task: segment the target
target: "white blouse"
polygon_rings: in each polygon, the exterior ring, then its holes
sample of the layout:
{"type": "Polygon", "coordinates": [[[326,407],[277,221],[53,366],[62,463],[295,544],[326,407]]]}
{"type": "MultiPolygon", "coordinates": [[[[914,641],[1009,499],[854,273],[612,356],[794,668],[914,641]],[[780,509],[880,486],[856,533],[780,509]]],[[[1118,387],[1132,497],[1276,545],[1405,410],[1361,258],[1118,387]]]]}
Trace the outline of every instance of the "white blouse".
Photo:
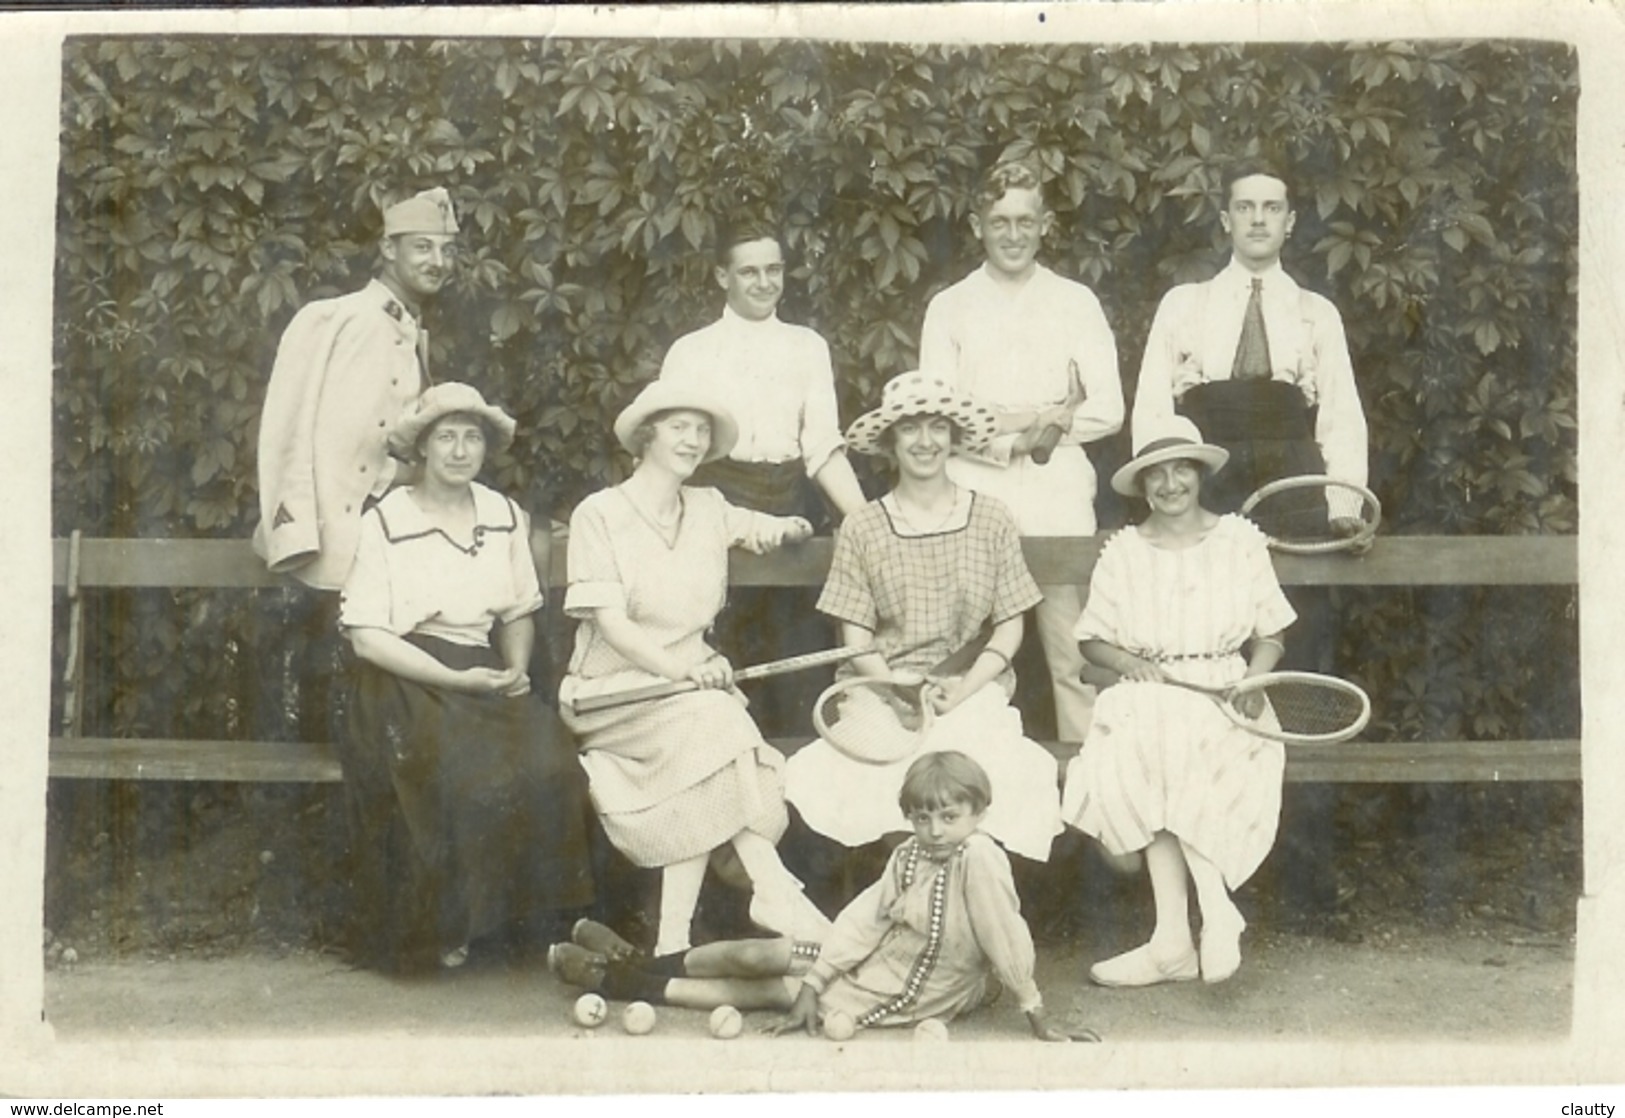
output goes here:
{"type": "Polygon", "coordinates": [[[512,499],[474,482],[475,523],[470,540],[455,540],[430,522],[406,488],[394,489],[363,516],[356,558],[341,595],[340,626],[345,629],[377,628],[402,636],[413,632],[468,646],[488,645],[494,621],[511,622],[539,609],[544,601],[529,544],[529,518],[512,499]]]}

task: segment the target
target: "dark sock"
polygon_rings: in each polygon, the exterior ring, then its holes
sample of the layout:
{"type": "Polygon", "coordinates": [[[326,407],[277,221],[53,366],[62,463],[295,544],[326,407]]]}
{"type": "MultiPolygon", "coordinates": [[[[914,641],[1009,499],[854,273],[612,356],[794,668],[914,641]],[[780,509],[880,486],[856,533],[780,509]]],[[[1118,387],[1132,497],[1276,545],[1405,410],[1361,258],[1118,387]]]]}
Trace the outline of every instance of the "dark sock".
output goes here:
{"type": "Polygon", "coordinates": [[[641,967],[647,974],[669,978],[674,977],[687,977],[686,964],[687,951],[682,951],[654,957],[644,962],[641,967]]]}
{"type": "Polygon", "coordinates": [[[664,1003],[668,981],[666,977],[650,974],[624,963],[612,961],[607,964],[599,992],[614,1000],[623,1001],[643,1000],[653,1003],[664,1003]]]}

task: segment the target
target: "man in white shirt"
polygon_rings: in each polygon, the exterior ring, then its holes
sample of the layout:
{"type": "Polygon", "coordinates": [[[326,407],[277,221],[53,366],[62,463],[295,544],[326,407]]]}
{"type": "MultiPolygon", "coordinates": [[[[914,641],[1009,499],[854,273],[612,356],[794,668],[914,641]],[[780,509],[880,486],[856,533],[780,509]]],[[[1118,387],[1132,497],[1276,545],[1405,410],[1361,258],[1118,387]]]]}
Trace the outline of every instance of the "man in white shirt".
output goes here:
{"type": "MultiPolygon", "coordinates": [[[[1367,483],[1367,428],[1340,315],[1330,300],[1300,287],[1280,266],[1281,251],[1296,222],[1286,178],[1265,164],[1244,161],[1226,173],[1221,224],[1232,241],[1231,261],[1213,280],[1174,287],[1161,301],[1147,342],[1133,412],[1134,425],[1178,411],[1195,422],[1207,440],[1230,451],[1228,464],[1203,485],[1202,503],[1216,512],[1234,512],[1254,489],[1281,477],[1321,473],[1363,485],[1367,483]]],[[[1338,887],[1332,876],[1335,792],[1329,785],[1296,785],[1286,797],[1281,837],[1262,882],[1274,877],[1278,919],[1341,936],[1347,924],[1338,914],[1338,887]]],[[[1335,647],[1333,603],[1324,589],[1297,586],[1287,592],[1300,617],[1289,632],[1282,667],[1332,672],[1335,647]]],[[[1308,499],[1288,516],[1329,518],[1332,529],[1353,535],[1360,524],[1335,494],[1329,504],[1310,489],[1308,499]]]]}
{"type": "Polygon", "coordinates": [[[727,297],[720,320],[678,339],[667,353],[659,375],[662,380],[703,390],[714,398],[726,400],[739,426],[739,439],[728,458],[702,467],[690,484],[716,486],[733,502],[776,515],[809,514],[803,477],[813,480],[841,517],[859,509],[866,501],[846,455],[837,409],[833,370],[828,345],[812,329],[779,321],[776,311],[784,290],[784,253],[776,230],[764,224],[746,222],[732,227],[719,241],[714,278],[727,297]]]}
{"type": "MultiPolygon", "coordinates": [[[[1064,278],[1037,262],[1037,253],[1054,217],[1043,200],[1038,173],[1022,163],[1005,163],[992,169],[979,191],[969,225],[986,253],[983,266],[934,297],[927,308],[921,335],[920,369],[949,381],[998,413],[996,435],[987,450],[975,456],[957,455],[949,463],[949,476],[965,487],[995,496],[1011,509],[1024,536],[1094,535],[1096,472],[1082,445],[1114,434],[1123,424],[1124,406],[1115,341],[1098,299],[1088,287],[1064,278]],[[1052,451],[1042,443],[1046,426],[1060,432],[1052,451]]],[[[1094,690],[1078,679],[1084,663],[1071,631],[1082,610],[1085,587],[1048,585],[1036,613],[1036,628],[1044,649],[1054,689],[1058,736],[1081,742],[1091,718],[1094,690]]]]}
{"type": "MultiPolygon", "coordinates": [[[[1259,486],[1282,477],[1319,473],[1363,485],[1367,482],[1367,429],[1340,316],[1332,302],[1299,286],[1282,268],[1279,254],[1296,221],[1285,179],[1262,165],[1251,163],[1236,166],[1225,178],[1225,207],[1219,217],[1234,249],[1229,264],[1212,280],[1175,287],[1162,299],[1148,337],[1133,412],[1134,425],[1180,412],[1193,420],[1208,440],[1230,451],[1228,466],[1203,487],[1203,503],[1216,512],[1234,511],[1259,486]]],[[[1331,526],[1352,535],[1358,527],[1351,510],[1338,507],[1334,497],[1331,526]]]]}

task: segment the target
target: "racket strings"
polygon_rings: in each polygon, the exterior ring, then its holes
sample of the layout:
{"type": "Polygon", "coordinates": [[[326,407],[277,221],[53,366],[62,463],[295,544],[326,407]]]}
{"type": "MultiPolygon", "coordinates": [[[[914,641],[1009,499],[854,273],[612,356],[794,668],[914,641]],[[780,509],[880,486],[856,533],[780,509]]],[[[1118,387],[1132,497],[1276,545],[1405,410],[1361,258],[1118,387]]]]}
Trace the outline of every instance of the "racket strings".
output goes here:
{"type": "Polygon", "coordinates": [[[1360,724],[1366,712],[1365,704],[1357,694],[1327,685],[1301,681],[1280,681],[1263,689],[1281,730],[1288,733],[1319,736],[1337,734],[1360,724]]]}
{"type": "Polygon", "coordinates": [[[1263,497],[1249,513],[1250,518],[1272,539],[1301,543],[1324,542],[1333,539],[1325,489],[1319,486],[1283,490],[1263,497]]]}
{"type": "Polygon", "coordinates": [[[819,702],[817,722],[822,733],[836,747],[851,756],[866,760],[883,761],[897,759],[913,752],[929,723],[918,685],[901,686],[881,681],[857,683],[825,695],[819,702]]]}

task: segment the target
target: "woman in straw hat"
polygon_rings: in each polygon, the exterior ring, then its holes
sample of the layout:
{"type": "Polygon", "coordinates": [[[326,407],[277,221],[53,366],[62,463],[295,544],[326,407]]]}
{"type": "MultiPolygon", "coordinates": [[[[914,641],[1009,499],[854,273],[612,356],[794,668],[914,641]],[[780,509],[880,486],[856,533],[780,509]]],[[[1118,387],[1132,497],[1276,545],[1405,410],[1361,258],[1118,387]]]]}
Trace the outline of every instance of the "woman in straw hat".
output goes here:
{"type": "Polygon", "coordinates": [[[817,941],[829,926],[779,860],[775,845],[786,828],[781,755],[764,741],[733,684],[732,667],[705,640],[726,596],[729,548],[742,545],[760,553],[811,535],[811,526],[800,517],[777,517],[732,506],[714,489],[684,487],[699,465],[727,454],[737,430],[727,409],[698,389],[657,381],[645,388],[614,422],[615,435],[637,464],[627,481],[584,499],[571,518],[565,612],[581,622],[560,698],[567,722],[578,736],[593,799],[609,839],[636,865],[663,869],[656,954],[673,954],[689,948],[691,923],[710,853],[730,844],[752,883],[751,919],[772,931],[817,941]],[[689,680],[699,686],[694,692],[582,714],[572,710],[577,699],[661,680],[689,680]]]}
{"type": "Polygon", "coordinates": [[[585,780],[568,734],[548,707],[531,693],[527,669],[542,597],[528,542],[528,518],[512,500],[474,481],[489,450],[506,448],[514,437],[515,421],[466,383],[441,383],[410,404],[389,437],[394,452],[421,463],[416,484],[392,490],[363,516],[356,558],[343,590],[339,620],[360,661],[344,770],[357,862],[357,954],[366,964],[397,970],[425,964],[460,965],[476,940],[505,938],[511,946],[544,945],[558,937],[566,912],[576,915],[594,900],[587,839],[591,822],[585,780]]]}
{"type": "Polygon", "coordinates": [[[1136,456],[1111,479],[1114,491],[1150,505],[1145,522],[1119,530],[1106,544],[1093,573],[1087,605],[1074,631],[1088,660],[1123,680],[1102,692],[1082,751],[1068,766],[1062,812],[1069,824],[1099,839],[1110,854],[1126,859],[1143,850],[1155,901],[1156,922],[1148,943],[1093,966],[1089,976],[1104,986],[1141,986],[1180,980],[1224,981],[1238,969],[1244,919],[1228,894],[1251,876],[1273,845],[1281,805],[1282,745],[1257,738],[1228,721],[1207,697],[1163,682],[1171,679],[1215,687],[1273,669],[1283,650],[1280,634],[1296,617],[1276,579],[1261,531],[1237,515],[1214,515],[1199,504],[1204,480],[1225,465],[1227,451],[1205,443],[1191,420],[1173,416],[1136,431],[1136,456]],[[1194,886],[1202,920],[1199,944],[1189,925],[1187,881],[1194,886]]]}
{"type": "Polygon", "coordinates": [[[1026,566],[1013,517],[999,501],[958,486],[947,477],[947,461],[956,448],[976,450],[993,432],[993,414],[939,379],[913,371],[888,382],[880,406],[853,422],[846,435],[851,450],[891,458],[898,476],[894,489],[849,517],[838,535],[831,570],[817,607],[840,623],[846,644],[873,650],[842,665],[839,677],[925,674],[969,645],[974,661],[928,686],[926,697],[935,713],[934,725],[912,754],[882,763],[856,759],[821,739],[797,752],[788,764],[787,795],[810,828],[846,847],[858,847],[909,828],[898,806],[898,791],[909,766],[922,751],[959,749],[987,770],[993,795],[982,827],[1010,850],[1031,859],[1047,860],[1053,837],[1061,832],[1055,762],[1045,749],[1024,737],[1020,714],[1009,702],[1015,686],[1010,663],[1022,640],[1025,613],[1042,597],[1026,566]],[[978,653],[973,645],[990,631],[978,653]]]}

